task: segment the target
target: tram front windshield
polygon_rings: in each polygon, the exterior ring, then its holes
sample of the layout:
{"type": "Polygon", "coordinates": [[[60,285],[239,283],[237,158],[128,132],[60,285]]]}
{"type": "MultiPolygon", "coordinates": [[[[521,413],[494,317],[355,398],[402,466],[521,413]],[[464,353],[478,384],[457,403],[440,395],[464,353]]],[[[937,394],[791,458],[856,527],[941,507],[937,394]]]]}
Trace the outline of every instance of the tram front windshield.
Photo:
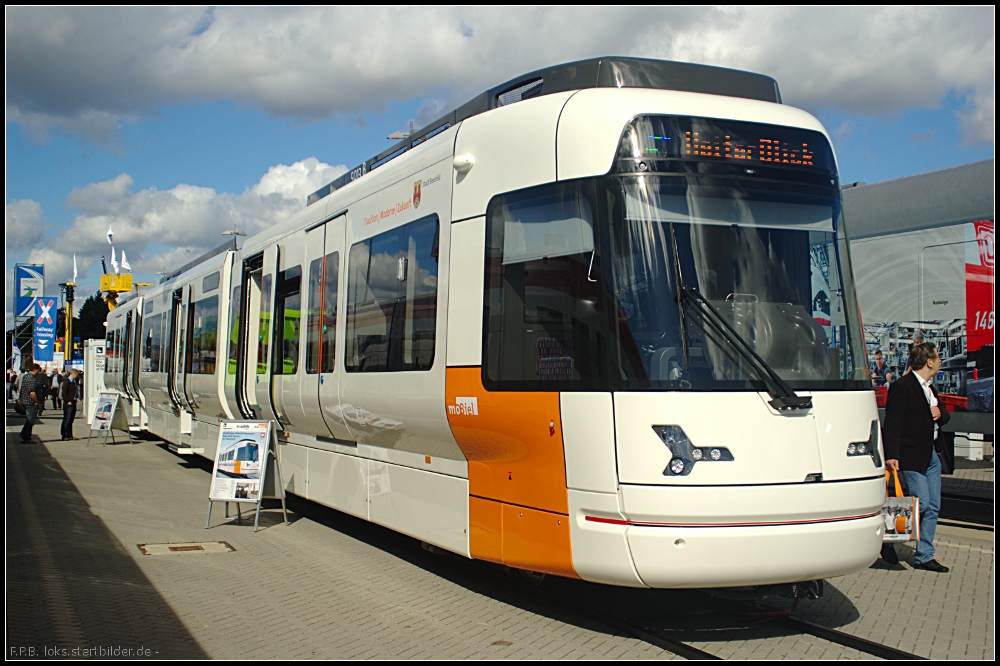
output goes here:
{"type": "Polygon", "coordinates": [[[618,322],[617,358],[610,359],[628,388],[712,389],[719,390],[759,387],[761,378],[737,347],[742,340],[793,389],[847,389],[859,375],[853,351],[861,344],[856,308],[845,297],[845,258],[838,243],[839,203],[835,196],[794,185],[705,176],[623,175],[606,179],[606,196],[616,204],[609,220],[610,274],[605,276],[613,290],[618,322]],[[716,310],[729,326],[714,326],[696,307],[692,292],[700,303],[716,310]]]}
{"type": "Polygon", "coordinates": [[[767,390],[764,374],[773,371],[794,390],[856,390],[870,387],[832,153],[824,137],[816,132],[752,124],[669,117],[648,117],[635,120],[626,130],[614,168],[604,177],[548,185],[495,197],[487,212],[487,230],[483,381],[490,390],[659,390],[682,391],[767,390]]]}

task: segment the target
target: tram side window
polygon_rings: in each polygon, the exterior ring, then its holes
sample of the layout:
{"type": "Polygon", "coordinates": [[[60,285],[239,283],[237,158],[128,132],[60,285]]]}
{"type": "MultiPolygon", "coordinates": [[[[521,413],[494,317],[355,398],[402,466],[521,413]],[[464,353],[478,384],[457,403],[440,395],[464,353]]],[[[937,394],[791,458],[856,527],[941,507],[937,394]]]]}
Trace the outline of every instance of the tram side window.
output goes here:
{"type": "Polygon", "coordinates": [[[106,333],[105,356],[105,371],[109,372],[113,371],[114,347],[114,331],[109,329],[106,333]]]}
{"type": "Polygon", "coordinates": [[[236,371],[238,348],[239,314],[241,291],[241,286],[237,285],[233,290],[230,306],[228,347],[228,356],[227,371],[229,375],[235,375],[236,371]]]}
{"type": "Polygon", "coordinates": [[[339,263],[339,252],[333,252],[311,261],[309,269],[309,284],[308,288],[309,308],[307,320],[306,353],[306,373],[313,374],[318,372],[329,373],[334,371],[339,263]]]}
{"type": "Polygon", "coordinates": [[[221,279],[221,273],[217,271],[217,272],[211,274],[204,277],[202,283],[202,292],[206,293],[216,289],[219,287],[221,279]]]}
{"type": "Polygon", "coordinates": [[[193,312],[191,336],[191,364],[189,372],[193,374],[214,374],[216,369],[217,331],[218,309],[218,296],[213,296],[196,302],[193,306],[193,312]]]}
{"type": "Polygon", "coordinates": [[[494,198],[487,210],[484,351],[483,385],[490,390],[596,390],[606,373],[606,322],[600,296],[601,264],[595,241],[593,193],[585,186],[571,183],[534,188],[494,198]]]}
{"type": "Polygon", "coordinates": [[[270,318],[272,274],[263,276],[260,297],[260,315],[259,328],[257,374],[266,374],[268,365],[268,354],[270,343],[270,318]]]}
{"type": "Polygon", "coordinates": [[[322,341],[322,372],[327,373],[333,372],[335,368],[335,348],[339,270],[339,252],[333,252],[326,255],[325,265],[324,294],[324,300],[321,337],[322,341]]]}
{"type": "Polygon", "coordinates": [[[142,343],[142,357],[140,368],[142,372],[160,372],[161,354],[161,335],[163,314],[147,315],[143,320],[142,343]]]}
{"type": "Polygon", "coordinates": [[[349,372],[372,372],[430,370],[434,357],[437,305],[438,252],[438,217],[434,215],[355,244],[351,247],[349,259],[345,369],[349,372]]]}
{"type": "Polygon", "coordinates": [[[281,361],[273,363],[273,375],[292,375],[297,373],[298,367],[301,320],[301,299],[300,295],[301,267],[295,266],[281,272],[278,286],[274,322],[281,327],[275,330],[275,353],[281,355],[281,361]]]}

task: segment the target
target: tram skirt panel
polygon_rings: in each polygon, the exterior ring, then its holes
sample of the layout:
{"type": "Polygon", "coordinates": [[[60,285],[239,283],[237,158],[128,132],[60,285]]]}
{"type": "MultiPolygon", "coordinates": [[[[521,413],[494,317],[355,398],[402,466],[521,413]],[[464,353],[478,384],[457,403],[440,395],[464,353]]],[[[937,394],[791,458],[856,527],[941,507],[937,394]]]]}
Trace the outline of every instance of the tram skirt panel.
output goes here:
{"type": "Polygon", "coordinates": [[[559,392],[489,392],[482,386],[480,367],[462,367],[447,369],[446,390],[449,423],[456,440],[469,462],[469,495],[470,551],[473,557],[540,572],[578,578],[573,567],[568,515],[568,504],[559,399],[559,392]]]}

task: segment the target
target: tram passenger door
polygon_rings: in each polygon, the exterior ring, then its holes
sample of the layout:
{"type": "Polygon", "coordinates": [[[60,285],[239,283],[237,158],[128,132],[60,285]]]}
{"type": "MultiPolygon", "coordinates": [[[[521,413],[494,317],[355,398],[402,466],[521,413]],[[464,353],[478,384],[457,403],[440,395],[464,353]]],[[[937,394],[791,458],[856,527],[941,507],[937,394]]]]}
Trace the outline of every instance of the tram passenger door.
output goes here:
{"type": "Polygon", "coordinates": [[[302,250],[296,252],[286,246],[279,250],[281,262],[278,267],[282,269],[276,272],[273,324],[274,329],[271,370],[271,393],[275,415],[284,428],[301,432],[302,412],[299,393],[300,363],[301,351],[300,347],[302,312],[301,304],[302,268],[302,250]]]}
{"type": "Polygon", "coordinates": [[[342,362],[338,363],[336,339],[337,340],[341,268],[343,264],[346,229],[346,215],[342,215],[309,232],[307,257],[308,271],[306,339],[306,373],[303,377],[302,394],[303,409],[308,419],[323,423],[335,438],[350,441],[354,439],[341,414],[340,389],[342,362]]]}
{"type": "Polygon", "coordinates": [[[264,250],[262,267],[259,273],[251,274],[249,307],[248,312],[250,328],[254,336],[248,335],[246,352],[247,368],[245,388],[248,400],[255,411],[258,419],[279,421],[272,406],[270,371],[272,361],[274,333],[272,318],[274,307],[275,281],[278,262],[278,245],[273,245],[264,250]]]}
{"type": "Polygon", "coordinates": [[[172,366],[172,375],[170,379],[170,389],[171,397],[176,404],[183,409],[193,414],[194,408],[189,399],[186,388],[186,377],[191,349],[190,337],[191,333],[190,319],[191,313],[191,305],[190,301],[191,289],[190,285],[186,285],[174,292],[173,312],[175,324],[176,336],[173,342],[174,348],[174,356],[172,366]]]}
{"type": "Polygon", "coordinates": [[[241,400],[242,392],[237,389],[241,371],[241,343],[245,345],[246,330],[244,314],[245,310],[244,295],[246,291],[245,279],[247,279],[244,261],[234,261],[230,267],[231,279],[229,283],[228,306],[229,312],[225,337],[221,342],[219,349],[224,356],[222,360],[223,384],[223,397],[229,412],[235,418],[251,418],[252,414],[243,413],[245,408],[241,400]]]}
{"type": "Polygon", "coordinates": [[[133,357],[134,351],[132,341],[135,310],[131,310],[125,314],[125,324],[122,333],[122,389],[125,394],[133,399],[138,399],[133,389],[130,369],[134,361],[133,357]]]}
{"type": "Polygon", "coordinates": [[[141,352],[140,344],[141,328],[139,312],[141,307],[141,300],[139,306],[135,309],[127,313],[123,342],[124,351],[123,384],[125,392],[132,400],[142,403],[138,383],[138,369],[141,352]]]}

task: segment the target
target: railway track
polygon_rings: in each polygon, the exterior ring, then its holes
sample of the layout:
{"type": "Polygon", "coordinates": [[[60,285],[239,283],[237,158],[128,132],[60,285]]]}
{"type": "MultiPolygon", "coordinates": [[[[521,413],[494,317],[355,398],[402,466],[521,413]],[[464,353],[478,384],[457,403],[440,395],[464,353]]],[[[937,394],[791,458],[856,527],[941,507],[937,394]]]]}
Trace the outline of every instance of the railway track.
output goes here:
{"type": "MultiPolygon", "coordinates": [[[[820,641],[831,643],[877,658],[888,660],[927,660],[927,658],[844,632],[793,617],[790,610],[763,608],[753,613],[747,613],[742,626],[737,622],[726,631],[735,633],[728,640],[749,640],[760,637],[760,628],[768,624],[777,628],[777,632],[785,636],[797,634],[811,636],[820,641]]],[[[660,648],[688,660],[718,660],[728,658],[691,644],[690,639],[684,640],[677,637],[678,633],[686,638],[692,633],[691,628],[673,630],[650,626],[637,618],[622,617],[613,612],[601,612],[577,603],[568,604],[566,596],[519,580],[521,589],[526,593],[536,595],[551,603],[569,611],[584,615],[617,631],[660,648]]],[[[727,610],[720,607],[717,611],[725,615],[727,610]]],[[[707,599],[708,594],[700,593],[707,599]]]]}
{"type": "MultiPolygon", "coordinates": [[[[666,598],[661,590],[633,590],[559,578],[523,576],[504,566],[480,561],[471,561],[423,543],[424,556],[416,556],[430,569],[449,576],[457,574],[466,584],[483,585],[482,592],[545,616],[545,606],[592,622],[689,660],[711,660],[746,657],[742,655],[720,654],[732,649],[732,644],[782,639],[791,636],[808,636],[814,645],[805,645],[806,654],[795,653],[794,658],[816,658],[832,646],[844,647],[847,657],[870,657],[891,660],[927,660],[921,656],[795,617],[792,608],[757,607],[741,614],[739,603],[720,600],[702,591],[674,591],[666,598]],[[665,605],[672,612],[663,613],[665,605]]],[[[377,542],[378,547],[409,559],[414,558],[410,539],[303,500],[292,499],[295,510],[367,541],[377,542]]]]}

